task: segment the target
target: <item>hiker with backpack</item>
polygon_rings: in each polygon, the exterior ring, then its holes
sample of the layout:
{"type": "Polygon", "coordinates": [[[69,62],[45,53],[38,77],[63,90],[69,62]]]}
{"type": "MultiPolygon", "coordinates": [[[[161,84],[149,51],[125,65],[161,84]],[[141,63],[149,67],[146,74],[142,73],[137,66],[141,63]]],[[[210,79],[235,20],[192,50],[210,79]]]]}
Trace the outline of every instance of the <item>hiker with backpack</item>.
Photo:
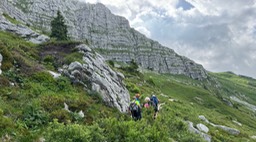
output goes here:
{"type": "Polygon", "coordinates": [[[158,109],[158,105],[160,101],[155,95],[152,95],[151,99],[150,97],[150,100],[154,109],[154,120],[157,116],[157,114],[159,110],[158,109]]]}
{"type": "Polygon", "coordinates": [[[131,114],[133,119],[136,121],[141,119],[141,109],[139,97],[141,96],[138,94],[137,94],[133,97],[133,99],[129,106],[129,110],[131,114]]]}

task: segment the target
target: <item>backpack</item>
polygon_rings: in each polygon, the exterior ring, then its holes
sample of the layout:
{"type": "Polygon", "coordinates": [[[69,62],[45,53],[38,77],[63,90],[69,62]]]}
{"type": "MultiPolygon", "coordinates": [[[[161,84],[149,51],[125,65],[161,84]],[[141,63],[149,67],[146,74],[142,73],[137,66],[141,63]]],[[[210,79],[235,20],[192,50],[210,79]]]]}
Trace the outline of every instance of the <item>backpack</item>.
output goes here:
{"type": "Polygon", "coordinates": [[[156,96],[152,96],[154,97],[151,97],[151,101],[152,101],[154,106],[157,106],[158,104],[158,100],[156,96]]]}
{"type": "Polygon", "coordinates": [[[134,102],[132,102],[129,107],[129,110],[132,112],[137,112],[139,109],[138,105],[134,102]]]}

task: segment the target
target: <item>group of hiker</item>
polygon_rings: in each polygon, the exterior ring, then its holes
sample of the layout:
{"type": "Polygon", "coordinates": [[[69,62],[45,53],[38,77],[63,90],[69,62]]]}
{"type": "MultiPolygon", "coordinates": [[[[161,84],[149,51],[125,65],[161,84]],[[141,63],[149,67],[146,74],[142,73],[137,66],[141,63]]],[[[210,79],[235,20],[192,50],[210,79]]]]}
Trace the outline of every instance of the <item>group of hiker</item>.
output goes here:
{"type": "Polygon", "coordinates": [[[153,118],[156,119],[158,111],[160,110],[158,109],[159,99],[155,96],[157,95],[152,95],[150,98],[148,97],[145,98],[145,101],[142,105],[140,99],[140,95],[138,92],[133,98],[133,99],[130,104],[129,107],[129,111],[132,117],[135,121],[138,120],[140,120],[142,117],[141,112],[142,114],[142,108],[149,109],[153,109],[154,111],[153,118]]]}

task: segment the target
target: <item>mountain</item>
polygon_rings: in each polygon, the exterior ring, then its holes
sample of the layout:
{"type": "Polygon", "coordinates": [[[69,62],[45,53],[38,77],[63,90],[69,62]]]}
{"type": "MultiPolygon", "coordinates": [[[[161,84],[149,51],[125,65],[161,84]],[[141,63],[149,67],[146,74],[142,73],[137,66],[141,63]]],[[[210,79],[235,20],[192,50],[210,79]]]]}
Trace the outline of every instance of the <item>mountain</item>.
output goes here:
{"type": "Polygon", "coordinates": [[[35,0],[0,0],[0,7],[0,141],[7,142],[14,141],[35,142],[83,141],[94,142],[116,141],[127,142],[140,141],[144,142],[153,141],[162,142],[171,141],[194,142],[209,141],[232,141],[236,142],[256,140],[256,79],[237,75],[231,72],[219,73],[206,72],[203,67],[184,57],[179,56],[172,50],[154,41],[147,38],[130,27],[127,20],[121,17],[113,15],[104,5],[100,4],[93,5],[71,0],[47,0],[43,1],[35,0]],[[142,108],[142,120],[134,121],[126,111],[132,96],[137,93],[141,93],[140,99],[141,103],[145,103],[144,99],[154,94],[160,99],[159,110],[156,120],[153,118],[154,108],[142,108]],[[49,39],[49,24],[58,9],[62,12],[69,26],[69,31],[72,41],[55,41],[49,39]],[[141,73],[141,68],[137,69],[137,64],[144,68],[141,73]],[[131,60],[135,58],[136,64],[131,60]]]}
{"type": "Polygon", "coordinates": [[[171,49],[163,46],[157,42],[146,37],[129,26],[129,21],[122,17],[114,15],[102,4],[93,4],[83,3],[76,0],[47,0],[43,1],[39,0],[2,0],[0,6],[3,12],[4,13],[28,26],[43,30],[44,33],[50,33],[50,23],[59,9],[64,16],[68,26],[69,36],[76,40],[83,41],[88,41],[92,47],[102,54],[105,59],[124,62],[129,62],[133,60],[143,68],[155,71],[162,73],[183,74],[192,78],[202,80],[207,78],[207,72],[202,66],[187,58],[178,55],[171,49]]]}

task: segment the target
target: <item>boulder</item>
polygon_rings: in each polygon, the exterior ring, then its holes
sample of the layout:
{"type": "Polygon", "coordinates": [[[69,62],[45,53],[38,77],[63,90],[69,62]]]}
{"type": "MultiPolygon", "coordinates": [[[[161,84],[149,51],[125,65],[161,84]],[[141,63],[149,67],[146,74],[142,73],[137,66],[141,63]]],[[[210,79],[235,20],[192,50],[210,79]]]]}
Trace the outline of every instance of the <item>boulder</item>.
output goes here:
{"type": "Polygon", "coordinates": [[[85,116],[82,110],[80,110],[78,114],[81,118],[84,118],[85,116]]]}
{"type": "Polygon", "coordinates": [[[208,133],[209,129],[208,127],[203,124],[199,123],[201,124],[198,124],[196,125],[197,129],[203,132],[208,133]]]}
{"type": "Polygon", "coordinates": [[[128,91],[123,83],[124,75],[118,72],[114,71],[105,63],[105,59],[100,55],[94,52],[86,45],[83,44],[76,47],[79,51],[79,52],[83,53],[83,62],[81,63],[76,61],[71,63],[70,65],[64,65],[62,69],[58,69],[72,80],[81,84],[84,85],[85,88],[89,87],[90,90],[98,92],[104,101],[104,102],[110,106],[115,107],[121,112],[127,112],[127,110],[130,100],[130,96],[128,91]]]}

